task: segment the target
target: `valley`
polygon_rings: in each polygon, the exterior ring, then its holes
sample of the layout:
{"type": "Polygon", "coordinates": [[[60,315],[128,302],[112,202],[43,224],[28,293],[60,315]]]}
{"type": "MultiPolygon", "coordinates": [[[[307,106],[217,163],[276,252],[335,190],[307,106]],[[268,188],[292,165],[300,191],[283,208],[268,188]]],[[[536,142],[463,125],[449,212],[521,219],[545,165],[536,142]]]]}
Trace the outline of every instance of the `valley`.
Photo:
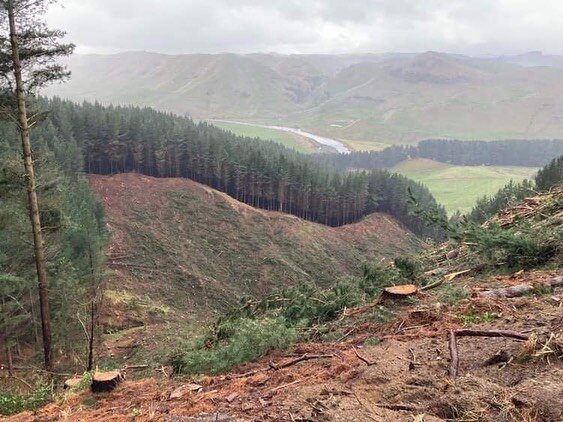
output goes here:
{"type": "MultiPolygon", "coordinates": [[[[541,66],[543,57],[551,63],[554,59],[535,54],[524,60],[522,56],[486,59],[440,53],[369,55],[302,55],[234,54],[169,56],[161,54],[131,52],[116,55],[74,56],[68,63],[73,75],[71,83],[51,88],[45,93],[75,99],[95,99],[104,103],[148,105],[164,110],[192,115],[241,136],[270,140],[303,153],[323,152],[378,151],[395,144],[412,144],[424,139],[439,138],[467,140],[528,139],[562,138],[563,132],[558,116],[563,112],[562,96],[545,87],[563,86],[563,72],[560,68],[541,66]]],[[[406,163],[395,170],[427,185],[449,212],[468,212],[480,196],[493,194],[509,180],[520,181],[533,175],[532,168],[469,168],[432,170],[406,163]]]]}
{"type": "Polygon", "coordinates": [[[522,2],[422,2],[317,0],[313,2],[225,0],[114,1],[0,0],[0,381],[0,420],[10,422],[88,421],[97,422],[389,422],[562,422],[563,418],[563,94],[562,8],[553,1],[538,6],[522,2]]]}
{"type": "Polygon", "coordinates": [[[396,165],[390,169],[426,185],[439,202],[444,205],[450,214],[458,211],[464,214],[469,212],[475,204],[476,200],[486,195],[490,196],[494,194],[511,180],[518,183],[525,179],[532,178],[538,169],[533,167],[497,166],[459,166],[442,163],[427,159],[412,159],[396,165]]]}
{"type": "Polygon", "coordinates": [[[430,138],[450,138],[467,140],[522,139],[547,139],[563,137],[563,104],[562,100],[563,70],[557,67],[523,65],[521,58],[487,59],[433,52],[416,54],[326,55],[217,54],[169,55],[141,52],[130,52],[112,55],[75,55],[67,61],[74,78],[67,84],[49,87],[44,93],[77,100],[96,100],[106,103],[152,106],[161,110],[190,115],[198,119],[218,119],[277,126],[296,127],[323,137],[359,142],[356,146],[369,149],[371,144],[407,144],[430,138]]]}

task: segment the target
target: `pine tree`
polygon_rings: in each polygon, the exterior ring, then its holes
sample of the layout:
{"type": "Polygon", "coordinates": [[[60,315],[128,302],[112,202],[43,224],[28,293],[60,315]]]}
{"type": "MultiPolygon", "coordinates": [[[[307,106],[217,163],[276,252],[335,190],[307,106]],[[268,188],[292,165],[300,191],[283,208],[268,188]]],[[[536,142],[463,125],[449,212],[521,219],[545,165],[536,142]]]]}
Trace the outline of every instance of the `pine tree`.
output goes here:
{"type": "Polygon", "coordinates": [[[29,98],[34,96],[37,90],[54,81],[62,80],[68,76],[68,72],[54,61],[58,56],[70,54],[75,46],[71,44],[63,44],[58,41],[65,33],[48,29],[42,19],[51,0],[0,0],[0,73],[5,102],[3,110],[14,118],[21,138],[30,219],[32,227],[35,250],[35,259],[39,289],[40,308],[43,337],[44,361],[46,369],[51,369],[51,334],[48,293],[48,285],[43,236],[38,202],[30,136],[30,130],[36,124],[42,113],[29,113],[29,98]]]}

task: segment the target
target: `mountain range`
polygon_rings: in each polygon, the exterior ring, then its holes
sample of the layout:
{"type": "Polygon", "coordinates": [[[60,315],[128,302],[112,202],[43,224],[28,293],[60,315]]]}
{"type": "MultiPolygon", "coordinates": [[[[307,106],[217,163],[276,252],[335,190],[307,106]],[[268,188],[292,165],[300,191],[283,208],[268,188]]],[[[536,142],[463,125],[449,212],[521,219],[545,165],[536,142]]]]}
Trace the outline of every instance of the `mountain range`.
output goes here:
{"type": "Polygon", "coordinates": [[[170,55],[142,52],[129,52],[111,55],[73,55],[67,63],[73,75],[68,83],[51,87],[45,93],[75,100],[97,100],[104,103],[132,104],[152,107],[180,114],[188,114],[197,119],[220,119],[297,127],[317,134],[360,143],[412,143],[427,138],[486,139],[539,139],[563,137],[563,57],[532,52],[523,55],[480,58],[433,52],[418,54],[376,54],[356,55],[202,54],[170,55]]]}

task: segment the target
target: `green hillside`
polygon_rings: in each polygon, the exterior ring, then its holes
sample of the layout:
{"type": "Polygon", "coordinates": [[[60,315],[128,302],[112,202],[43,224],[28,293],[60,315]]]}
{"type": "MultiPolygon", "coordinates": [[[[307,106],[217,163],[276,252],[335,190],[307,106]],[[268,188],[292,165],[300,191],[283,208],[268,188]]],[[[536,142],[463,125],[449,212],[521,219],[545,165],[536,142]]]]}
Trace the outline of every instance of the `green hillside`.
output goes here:
{"type": "Polygon", "coordinates": [[[242,55],[229,54],[207,55],[198,54],[173,56],[149,53],[134,52],[112,55],[76,55],[68,61],[74,77],[68,84],[53,86],[45,93],[78,100],[84,99],[149,106],[181,114],[186,113],[198,119],[222,119],[298,127],[319,135],[347,140],[354,149],[373,149],[372,145],[410,143],[429,138],[480,139],[546,139],[563,138],[563,69],[548,66],[532,67],[455,55],[429,52],[425,54],[344,56],[332,55],[274,55],[264,54],[242,55]]]}
{"type": "Polygon", "coordinates": [[[456,211],[464,213],[469,212],[477,199],[485,195],[493,195],[511,180],[518,182],[535,174],[538,168],[524,167],[480,166],[456,166],[425,159],[412,159],[398,164],[392,170],[425,184],[436,198],[438,202],[444,205],[450,214],[456,211]]]}

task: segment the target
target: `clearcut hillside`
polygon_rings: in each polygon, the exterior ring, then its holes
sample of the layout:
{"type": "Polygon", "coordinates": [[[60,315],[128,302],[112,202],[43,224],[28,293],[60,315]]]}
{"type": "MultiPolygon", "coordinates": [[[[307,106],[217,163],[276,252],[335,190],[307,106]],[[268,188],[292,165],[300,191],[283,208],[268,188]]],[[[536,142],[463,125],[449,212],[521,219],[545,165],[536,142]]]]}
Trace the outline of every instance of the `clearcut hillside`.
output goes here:
{"type": "Polygon", "coordinates": [[[375,213],[357,223],[335,228],[309,222],[290,215],[256,209],[237,201],[222,193],[188,179],[170,178],[156,178],[135,174],[121,174],[112,176],[89,176],[91,186],[104,204],[111,238],[106,251],[110,276],[107,296],[112,302],[104,325],[120,329],[165,319],[173,319],[176,314],[204,314],[233,305],[244,294],[263,295],[274,288],[308,282],[332,285],[339,277],[361,274],[363,263],[412,253],[421,249],[421,243],[414,235],[403,229],[388,215],[375,213]]]}

